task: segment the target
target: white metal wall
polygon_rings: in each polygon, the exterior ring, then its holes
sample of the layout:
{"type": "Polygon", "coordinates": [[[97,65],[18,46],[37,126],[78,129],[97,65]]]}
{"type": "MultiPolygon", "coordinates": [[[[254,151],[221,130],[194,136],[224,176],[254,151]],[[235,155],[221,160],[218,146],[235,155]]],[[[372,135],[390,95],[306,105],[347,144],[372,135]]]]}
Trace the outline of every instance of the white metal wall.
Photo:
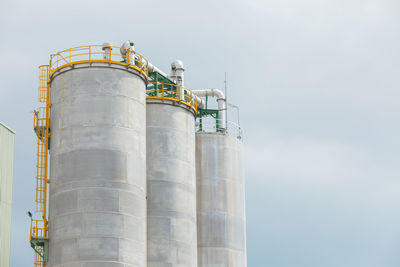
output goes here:
{"type": "Polygon", "coordinates": [[[11,130],[0,123],[0,267],[9,267],[10,249],[11,225],[12,194],[13,163],[14,153],[14,139],[15,133],[11,130]]]}

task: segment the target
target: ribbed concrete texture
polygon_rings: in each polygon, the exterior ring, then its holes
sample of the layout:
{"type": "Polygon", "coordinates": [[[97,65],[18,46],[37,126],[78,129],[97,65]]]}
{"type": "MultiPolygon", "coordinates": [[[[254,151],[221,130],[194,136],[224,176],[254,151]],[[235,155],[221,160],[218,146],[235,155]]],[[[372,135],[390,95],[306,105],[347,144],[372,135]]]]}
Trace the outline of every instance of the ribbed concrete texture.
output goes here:
{"type": "Polygon", "coordinates": [[[10,264],[10,252],[11,230],[12,197],[13,172],[14,152],[14,143],[15,133],[10,129],[1,123],[0,124],[0,267],[8,267],[10,264]]]}
{"type": "Polygon", "coordinates": [[[126,267],[130,266],[141,267],[146,266],[146,157],[145,124],[145,82],[135,74],[112,65],[94,64],[90,67],[74,69],[57,74],[51,81],[51,133],[50,160],[51,168],[49,228],[49,266],[82,267],[126,267]]]}
{"type": "Polygon", "coordinates": [[[152,104],[148,102],[147,107],[147,184],[148,200],[147,204],[148,224],[148,251],[148,267],[197,267],[196,211],[195,159],[195,123],[193,114],[182,107],[165,104],[152,104]]]}
{"type": "Polygon", "coordinates": [[[196,162],[197,184],[198,260],[198,267],[247,267],[246,258],[245,210],[244,203],[244,186],[242,164],[242,145],[241,141],[234,137],[218,133],[206,133],[198,132],[196,135],[196,162]]]}

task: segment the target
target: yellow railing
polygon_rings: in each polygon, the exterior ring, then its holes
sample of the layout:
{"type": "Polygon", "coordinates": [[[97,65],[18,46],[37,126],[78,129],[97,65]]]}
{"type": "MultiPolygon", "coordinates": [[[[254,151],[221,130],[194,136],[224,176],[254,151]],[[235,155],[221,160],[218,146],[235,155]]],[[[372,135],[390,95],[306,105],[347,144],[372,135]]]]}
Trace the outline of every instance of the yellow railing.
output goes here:
{"type": "Polygon", "coordinates": [[[193,92],[183,87],[174,84],[164,83],[157,83],[151,82],[149,87],[146,90],[146,98],[149,99],[170,100],[187,106],[191,109],[197,114],[198,106],[199,104],[197,98],[193,93],[193,92]]]}
{"type": "Polygon", "coordinates": [[[44,233],[47,231],[45,224],[43,220],[32,219],[31,223],[30,234],[30,238],[35,237],[43,237],[47,234],[44,233]]]}
{"type": "MultiPolygon", "coordinates": [[[[45,236],[46,236],[47,229],[46,222],[43,220],[38,220],[33,219],[31,220],[30,235],[30,242],[32,238],[41,238],[45,236]]],[[[45,263],[43,258],[44,248],[44,247],[39,246],[35,246],[34,249],[34,266],[37,267],[45,267],[45,263]]]]}
{"type": "Polygon", "coordinates": [[[47,99],[48,81],[50,74],[50,69],[49,65],[42,65],[40,66],[39,67],[39,81],[38,94],[38,98],[39,102],[43,102],[45,103],[47,99]]]}
{"type": "Polygon", "coordinates": [[[148,61],[140,54],[134,51],[126,50],[127,51],[125,55],[121,54],[120,47],[104,45],[87,45],[85,46],[80,46],[67,49],[51,55],[50,62],[50,67],[52,72],[65,67],[77,64],[88,63],[102,63],[117,64],[129,67],[135,69],[145,76],[148,80],[148,61]]]}

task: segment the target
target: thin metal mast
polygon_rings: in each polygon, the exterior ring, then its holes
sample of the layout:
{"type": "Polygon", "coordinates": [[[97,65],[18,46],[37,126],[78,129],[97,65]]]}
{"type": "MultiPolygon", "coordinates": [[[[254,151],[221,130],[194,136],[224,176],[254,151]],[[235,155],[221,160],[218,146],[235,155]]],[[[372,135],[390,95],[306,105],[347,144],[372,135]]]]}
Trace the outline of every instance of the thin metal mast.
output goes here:
{"type": "MultiPolygon", "coordinates": [[[[227,75],[225,71],[224,77],[224,81],[225,97],[225,102],[228,103],[227,98],[227,77],[226,79],[227,75]]],[[[228,105],[226,105],[226,114],[225,119],[226,131],[228,131],[228,109],[227,111],[228,105]]]]}

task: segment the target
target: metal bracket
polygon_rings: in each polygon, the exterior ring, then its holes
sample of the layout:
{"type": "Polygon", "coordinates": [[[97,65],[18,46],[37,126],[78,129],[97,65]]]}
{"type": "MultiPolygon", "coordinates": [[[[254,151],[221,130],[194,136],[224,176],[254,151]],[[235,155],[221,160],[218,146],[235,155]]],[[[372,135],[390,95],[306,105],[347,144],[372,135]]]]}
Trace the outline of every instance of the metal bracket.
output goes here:
{"type": "Polygon", "coordinates": [[[200,121],[200,131],[202,130],[203,126],[202,118],[208,116],[209,116],[213,117],[216,121],[216,131],[219,132],[220,130],[219,112],[219,110],[213,109],[198,109],[198,117],[200,121]]]}
{"type": "Polygon", "coordinates": [[[42,258],[45,265],[47,265],[48,257],[48,249],[49,247],[48,242],[48,238],[35,237],[31,237],[31,242],[30,240],[31,246],[42,258]],[[43,249],[39,250],[38,251],[38,247],[40,247],[43,249]]]}

